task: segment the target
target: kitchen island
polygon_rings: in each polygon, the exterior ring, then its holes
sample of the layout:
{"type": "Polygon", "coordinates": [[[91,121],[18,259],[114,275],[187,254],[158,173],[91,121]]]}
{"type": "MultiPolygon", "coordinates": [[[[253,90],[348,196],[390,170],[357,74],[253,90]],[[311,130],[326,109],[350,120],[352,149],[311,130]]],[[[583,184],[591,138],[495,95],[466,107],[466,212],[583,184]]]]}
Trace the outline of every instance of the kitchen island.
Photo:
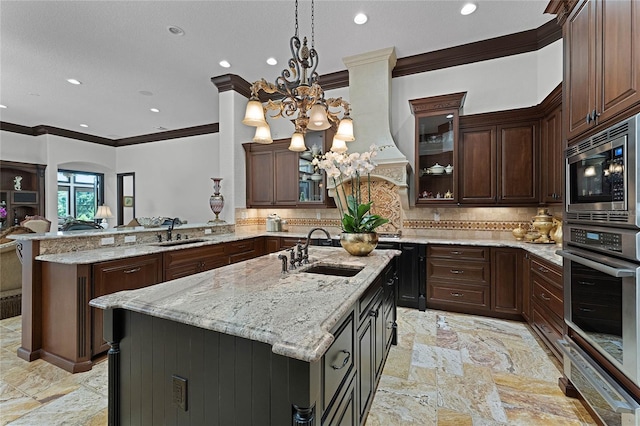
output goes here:
{"type": "Polygon", "coordinates": [[[392,250],[375,251],[367,257],[352,257],[340,248],[313,247],[309,254],[311,263],[283,274],[281,262],[276,253],[137,290],[114,293],[92,300],[91,305],[105,310],[104,336],[109,342],[109,424],[135,424],[280,425],[359,424],[366,416],[390,346],[395,340],[395,257],[399,252],[392,250]],[[356,274],[351,277],[306,272],[309,267],[318,265],[339,266],[356,274]]]}

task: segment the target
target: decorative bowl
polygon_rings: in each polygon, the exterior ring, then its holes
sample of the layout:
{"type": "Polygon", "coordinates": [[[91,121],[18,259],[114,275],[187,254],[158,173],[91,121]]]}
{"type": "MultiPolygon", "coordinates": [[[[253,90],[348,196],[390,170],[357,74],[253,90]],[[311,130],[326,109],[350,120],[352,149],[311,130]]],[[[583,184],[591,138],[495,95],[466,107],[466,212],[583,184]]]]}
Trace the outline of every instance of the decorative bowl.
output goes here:
{"type": "Polygon", "coordinates": [[[146,227],[150,228],[154,227],[158,227],[164,222],[164,218],[158,217],[138,217],[136,219],[140,225],[146,227]]]}
{"type": "Polygon", "coordinates": [[[445,167],[437,163],[430,167],[429,169],[432,174],[439,175],[444,173],[445,167]]]}

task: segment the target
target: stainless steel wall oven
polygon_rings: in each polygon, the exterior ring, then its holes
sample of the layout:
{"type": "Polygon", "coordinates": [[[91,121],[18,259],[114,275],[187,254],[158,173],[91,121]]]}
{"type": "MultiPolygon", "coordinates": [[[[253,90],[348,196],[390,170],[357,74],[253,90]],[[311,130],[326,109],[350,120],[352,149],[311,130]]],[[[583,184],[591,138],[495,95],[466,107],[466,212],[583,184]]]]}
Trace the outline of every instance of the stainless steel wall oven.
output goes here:
{"type": "Polygon", "coordinates": [[[578,390],[601,420],[608,425],[640,425],[640,216],[638,212],[639,195],[637,142],[640,138],[640,115],[636,115],[568,148],[566,152],[566,203],[563,250],[558,252],[563,256],[564,302],[564,317],[569,331],[560,344],[564,360],[564,374],[578,390]]]}

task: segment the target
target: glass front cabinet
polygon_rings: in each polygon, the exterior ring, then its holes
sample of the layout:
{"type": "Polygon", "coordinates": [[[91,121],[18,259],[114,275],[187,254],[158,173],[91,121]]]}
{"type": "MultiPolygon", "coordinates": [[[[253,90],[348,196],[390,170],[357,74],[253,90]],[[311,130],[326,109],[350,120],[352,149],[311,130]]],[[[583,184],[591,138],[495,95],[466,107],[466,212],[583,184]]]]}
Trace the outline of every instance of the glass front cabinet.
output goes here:
{"type": "Polygon", "coordinates": [[[437,204],[448,204],[457,203],[458,187],[456,168],[456,161],[458,141],[458,121],[466,92],[450,94],[425,98],[410,100],[411,109],[415,119],[415,189],[414,193],[416,206],[425,206],[437,204]]]}

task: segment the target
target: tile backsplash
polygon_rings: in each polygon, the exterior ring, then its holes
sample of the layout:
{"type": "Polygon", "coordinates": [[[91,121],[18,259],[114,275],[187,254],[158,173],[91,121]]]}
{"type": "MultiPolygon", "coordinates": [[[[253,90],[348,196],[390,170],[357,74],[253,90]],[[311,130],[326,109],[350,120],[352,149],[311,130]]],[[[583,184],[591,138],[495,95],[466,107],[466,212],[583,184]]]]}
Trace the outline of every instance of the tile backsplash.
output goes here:
{"type": "MultiPolygon", "coordinates": [[[[439,207],[414,208],[403,211],[402,235],[437,237],[451,237],[453,232],[456,237],[489,239],[512,238],[511,231],[520,224],[524,225],[529,224],[537,213],[537,207],[439,207]]],[[[239,231],[245,227],[256,227],[263,230],[265,226],[265,220],[268,214],[275,213],[288,222],[289,232],[306,232],[310,227],[319,226],[327,228],[331,233],[340,233],[339,213],[337,209],[236,209],[236,227],[239,231]]],[[[556,217],[561,218],[562,214],[562,206],[548,206],[549,213],[556,217]]]]}

